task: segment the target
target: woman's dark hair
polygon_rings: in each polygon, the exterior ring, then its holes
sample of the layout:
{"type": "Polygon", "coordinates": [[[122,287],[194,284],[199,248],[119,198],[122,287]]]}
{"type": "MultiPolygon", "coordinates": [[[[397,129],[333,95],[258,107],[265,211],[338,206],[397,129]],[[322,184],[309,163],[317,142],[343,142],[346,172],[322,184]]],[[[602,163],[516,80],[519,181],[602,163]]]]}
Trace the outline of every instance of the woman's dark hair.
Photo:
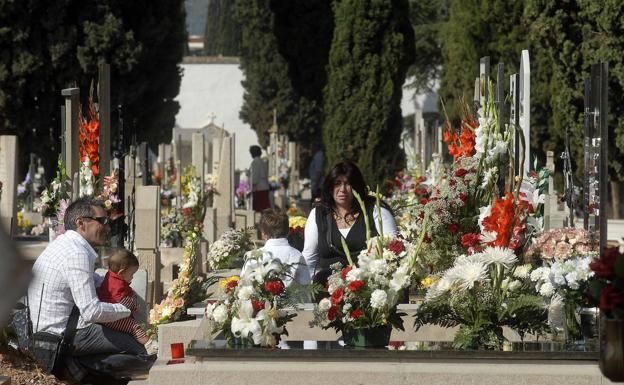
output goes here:
{"type": "MultiPolygon", "coordinates": [[[[356,164],[348,160],[343,160],[334,165],[325,178],[323,188],[321,194],[321,205],[331,211],[335,210],[335,202],[333,198],[333,189],[339,177],[345,176],[353,191],[357,192],[366,204],[375,200],[367,195],[367,186],[363,176],[356,164]]],[[[346,215],[354,215],[361,212],[359,204],[354,196],[351,209],[346,215]]]]}
{"type": "Polygon", "coordinates": [[[249,147],[249,149],[250,153],[253,158],[261,156],[262,152],[262,150],[260,146],[256,145],[253,145],[249,147]]]}

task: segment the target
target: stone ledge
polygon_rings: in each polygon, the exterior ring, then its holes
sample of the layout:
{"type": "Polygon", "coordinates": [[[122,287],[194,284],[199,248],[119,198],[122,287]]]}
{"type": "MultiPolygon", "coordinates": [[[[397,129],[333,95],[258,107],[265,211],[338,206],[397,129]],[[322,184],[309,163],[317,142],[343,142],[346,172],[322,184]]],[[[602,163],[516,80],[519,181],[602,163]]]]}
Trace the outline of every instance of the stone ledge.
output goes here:
{"type": "Polygon", "coordinates": [[[180,364],[166,365],[166,361],[159,360],[150,371],[150,385],[190,384],[199,385],[221,384],[225,385],[234,384],[276,385],[280,384],[317,385],[331,384],[394,385],[415,383],[433,385],[466,384],[495,385],[551,384],[556,383],[575,385],[591,385],[612,384],[609,380],[602,376],[597,364],[580,364],[573,361],[569,364],[515,363],[495,364],[474,362],[404,363],[406,362],[381,363],[368,361],[356,362],[335,361],[330,362],[271,360],[231,360],[217,359],[209,361],[197,361],[191,358],[180,364]]]}
{"type": "Polygon", "coordinates": [[[11,385],[11,378],[9,377],[4,376],[0,375],[0,385],[11,385]]]}

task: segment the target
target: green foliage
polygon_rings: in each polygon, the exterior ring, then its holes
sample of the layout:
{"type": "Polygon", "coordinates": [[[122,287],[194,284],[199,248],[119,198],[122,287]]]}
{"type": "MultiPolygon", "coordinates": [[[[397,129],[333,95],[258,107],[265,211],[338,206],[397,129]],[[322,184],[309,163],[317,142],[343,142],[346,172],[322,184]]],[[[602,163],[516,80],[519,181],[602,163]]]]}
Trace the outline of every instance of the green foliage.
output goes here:
{"type": "MultiPolygon", "coordinates": [[[[240,60],[245,79],[242,83],[245,89],[240,117],[256,131],[261,146],[267,146],[269,141],[268,129],[272,126],[274,108],[277,114],[277,122],[280,134],[286,134],[293,141],[308,142],[312,136],[317,134],[321,123],[320,106],[319,101],[312,98],[308,94],[301,91],[304,87],[295,88],[289,76],[296,67],[299,74],[315,73],[324,66],[321,47],[320,59],[311,59],[307,64],[304,60],[308,55],[315,56],[312,52],[305,51],[306,45],[297,46],[301,32],[294,33],[299,19],[288,19],[293,25],[284,25],[284,16],[288,13],[299,16],[304,15],[308,23],[327,23],[321,18],[313,18],[301,8],[308,2],[277,2],[273,11],[273,1],[238,0],[236,4],[236,17],[242,25],[242,39],[240,60]],[[296,58],[301,62],[290,65],[286,60],[296,58]]],[[[317,25],[303,23],[312,31],[320,30],[317,25]]],[[[306,36],[309,43],[315,36],[306,36]]]]}
{"type": "Polygon", "coordinates": [[[398,146],[402,129],[402,122],[400,104],[406,72],[414,57],[413,31],[409,23],[407,0],[382,1],[372,0],[363,1],[345,0],[335,4],[335,28],[328,65],[328,83],[325,89],[323,139],[329,165],[343,158],[350,158],[358,163],[370,185],[382,184],[398,168],[402,166],[404,155],[398,146]]]}
{"type": "Polygon", "coordinates": [[[241,27],[234,15],[235,0],[209,0],[205,33],[204,38],[204,50],[206,55],[213,56],[219,55],[228,56],[238,56],[240,52],[241,36],[241,27]]]}
{"type": "MultiPolygon", "coordinates": [[[[450,0],[433,0],[431,1],[409,0],[410,9],[409,13],[411,23],[414,29],[415,43],[415,59],[408,71],[407,75],[410,80],[410,86],[415,88],[419,92],[432,90],[433,80],[440,78],[440,72],[443,66],[441,31],[444,25],[448,20],[450,0]]],[[[409,123],[413,123],[413,118],[409,123]]]]}

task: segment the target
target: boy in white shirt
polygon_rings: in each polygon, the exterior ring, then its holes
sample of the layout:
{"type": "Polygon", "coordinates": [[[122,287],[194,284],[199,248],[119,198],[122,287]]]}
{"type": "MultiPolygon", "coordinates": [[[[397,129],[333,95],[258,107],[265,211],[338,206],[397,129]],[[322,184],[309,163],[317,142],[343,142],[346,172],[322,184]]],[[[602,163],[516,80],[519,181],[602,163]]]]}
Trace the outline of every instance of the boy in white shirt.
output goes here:
{"type": "MultiPolygon", "coordinates": [[[[259,226],[262,237],[266,242],[264,246],[260,249],[263,254],[263,264],[273,259],[278,259],[284,264],[292,264],[290,274],[282,279],[285,286],[288,287],[295,281],[297,284],[306,285],[310,284],[310,274],[306,263],[300,251],[290,246],[287,239],[289,228],[289,223],[287,214],[276,211],[272,209],[266,209],[262,213],[259,226]]],[[[256,264],[256,260],[248,260],[244,265],[241,272],[241,277],[249,269],[255,268],[256,264]]]]}

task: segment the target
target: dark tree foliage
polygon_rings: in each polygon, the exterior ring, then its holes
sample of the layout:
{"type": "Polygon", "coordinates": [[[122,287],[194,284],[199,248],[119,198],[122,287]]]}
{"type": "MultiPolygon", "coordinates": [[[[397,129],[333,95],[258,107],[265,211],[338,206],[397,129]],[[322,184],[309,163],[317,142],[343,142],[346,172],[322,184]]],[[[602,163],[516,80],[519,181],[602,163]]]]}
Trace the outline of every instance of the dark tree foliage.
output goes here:
{"type": "Polygon", "coordinates": [[[235,0],[209,0],[204,41],[204,50],[206,55],[213,56],[221,55],[226,56],[238,56],[240,52],[241,36],[241,27],[235,16],[235,0]]]}
{"type": "Polygon", "coordinates": [[[407,74],[410,81],[409,86],[414,87],[417,92],[427,92],[431,90],[435,79],[438,79],[443,65],[441,32],[444,24],[448,21],[448,12],[450,4],[450,0],[434,0],[428,1],[414,0],[410,0],[410,21],[414,29],[415,43],[415,51],[416,53],[414,62],[409,69],[407,74]]]}
{"type": "Polygon", "coordinates": [[[399,147],[400,136],[403,128],[400,104],[406,72],[414,57],[414,34],[408,18],[409,9],[407,0],[384,1],[374,0],[361,1],[343,0],[335,5],[335,29],[330,53],[328,71],[328,83],[325,90],[323,138],[329,165],[344,157],[353,159],[358,163],[371,186],[382,185],[402,163],[404,156],[399,147]]]}
{"type": "MultiPolygon", "coordinates": [[[[306,142],[319,132],[320,114],[318,102],[307,97],[303,93],[296,90],[289,76],[291,70],[287,61],[278,47],[293,43],[282,41],[278,43],[276,30],[283,27],[278,27],[278,17],[272,9],[273,2],[268,0],[237,0],[236,5],[236,16],[242,27],[241,56],[240,55],[241,67],[245,75],[243,83],[245,90],[244,101],[240,114],[241,119],[250,124],[251,128],[256,131],[261,146],[267,146],[269,141],[268,131],[273,121],[273,110],[276,111],[280,134],[287,134],[292,141],[306,142]]],[[[291,59],[297,55],[288,50],[291,59]]],[[[295,2],[290,6],[295,7],[303,4],[295,2]]],[[[302,49],[299,55],[308,55],[302,49]]],[[[302,68],[302,73],[308,71],[302,68]]],[[[285,8],[277,7],[280,11],[285,8]]],[[[297,68],[298,63],[292,65],[297,68]]]]}
{"type": "Polygon", "coordinates": [[[69,87],[80,87],[84,103],[88,97],[90,84],[97,79],[98,63],[106,61],[111,64],[112,106],[122,103],[126,107],[128,127],[134,127],[138,139],[147,139],[153,145],[169,138],[179,106],[173,99],[179,91],[180,71],[178,64],[182,59],[186,38],[183,1],[154,2],[140,1],[126,2],[117,0],[99,1],[62,0],[51,2],[37,2],[0,0],[0,133],[15,134],[20,138],[20,150],[23,155],[21,169],[25,169],[24,161],[30,152],[35,152],[45,160],[49,175],[53,174],[57,155],[60,151],[60,107],[63,103],[61,89],[69,87]]]}

